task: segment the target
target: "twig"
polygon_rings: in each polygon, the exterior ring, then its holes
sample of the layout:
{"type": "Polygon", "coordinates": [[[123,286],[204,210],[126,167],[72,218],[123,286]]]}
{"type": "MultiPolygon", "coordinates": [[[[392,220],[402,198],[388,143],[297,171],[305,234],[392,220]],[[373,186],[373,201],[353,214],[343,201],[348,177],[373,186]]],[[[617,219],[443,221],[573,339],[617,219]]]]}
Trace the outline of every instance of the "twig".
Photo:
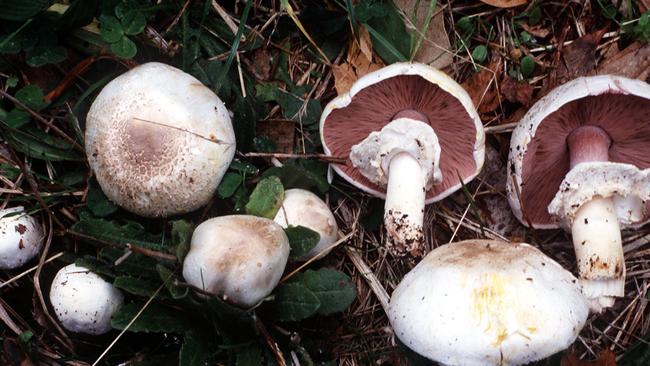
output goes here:
{"type": "Polygon", "coordinates": [[[508,133],[513,131],[516,126],[517,126],[518,122],[511,122],[513,123],[499,124],[501,125],[491,126],[485,127],[484,130],[486,134],[493,134],[508,133]]]}
{"type": "Polygon", "coordinates": [[[170,260],[174,261],[178,259],[173,255],[156,251],[131,244],[132,243],[123,244],[111,242],[96,238],[73,230],[67,229],[65,233],[79,238],[97,243],[103,245],[123,249],[127,249],[140,254],[153,258],[157,259],[170,260]]]}
{"type": "Polygon", "coordinates": [[[332,163],[345,164],[348,158],[331,156],[324,154],[301,154],[279,153],[269,153],[249,152],[242,155],[245,157],[266,157],[282,159],[307,159],[320,160],[332,163]]]}
{"type": "Polygon", "coordinates": [[[390,297],[373,272],[356,250],[350,247],[345,248],[346,253],[358,271],[364,278],[379,301],[386,314],[388,314],[389,301],[390,297]]]}
{"type": "Polygon", "coordinates": [[[320,259],[328,253],[334,248],[344,242],[348,240],[356,231],[353,230],[349,233],[329,246],[313,257],[288,274],[283,277],[280,281],[280,283],[284,282],[290,278],[301,270],[306,267],[313,262],[320,259]]]}
{"type": "Polygon", "coordinates": [[[263,336],[265,340],[267,345],[273,353],[277,361],[280,366],[288,366],[282,352],[278,346],[277,342],[275,342],[266,328],[259,318],[255,315],[253,315],[256,327],[263,336]]]}
{"type": "MultiPolygon", "coordinates": [[[[16,281],[34,271],[38,268],[38,265],[35,266],[11,278],[5,282],[1,282],[0,284],[0,288],[7,286],[12,283],[16,281]]],[[[48,263],[60,257],[65,253],[63,252],[59,252],[51,257],[44,261],[44,264],[48,263]]]]}

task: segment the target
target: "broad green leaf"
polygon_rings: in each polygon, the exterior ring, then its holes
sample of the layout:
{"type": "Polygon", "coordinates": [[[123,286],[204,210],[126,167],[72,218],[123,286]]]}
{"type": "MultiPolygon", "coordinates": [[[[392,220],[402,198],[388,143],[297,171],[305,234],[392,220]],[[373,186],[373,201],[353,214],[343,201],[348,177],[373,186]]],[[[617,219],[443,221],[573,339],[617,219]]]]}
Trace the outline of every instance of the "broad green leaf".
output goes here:
{"type": "Polygon", "coordinates": [[[135,276],[144,278],[144,277],[156,280],[159,279],[159,275],[156,270],[157,260],[138,253],[128,253],[126,249],[115,248],[113,247],[105,247],[100,250],[100,258],[109,264],[113,271],[120,274],[135,276]],[[118,265],[114,264],[119,260],[118,265]]]}
{"type": "Polygon", "coordinates": [[[275,299],[270,305],[271,312],[278,321],[297,321],[305,319],[317,313],[321,304],[318,297],[307,287],[301,283],[297,282],[281,284],[275,291],[275,299]]]}
{"type": "Polygon", "coordinates": [[[171,233],[172,237],[172,245],[176,247],[176,256],[181,264],[190,248],[191,239],[195,226],[191,223],[184,220],[176,220],[172,222],[172,229],[171,233]]]}
{"type": "Polygon", "coordinates": [[[240,173],[250,175],[255,175],[259,173],[259,169],[254,165],[253,164],[235,159],[230,165],[229,168],[240,173]]]}
{"type": "Polygon", "coordinates": [[[0,19],[15,21],[22,21],[32,17],[42,11],[46,10],[50,4],[50,0],[0,0],[0,19]]]}
{"type": "Polygon", "coordinates": [[[125,34],[130,35],[135,35],[141,33],[144,29],[146,25],[146,19],[144,15],[139,11],[134,10],[126,12],[121,20],[122,26],[125,34]]]}
{"type": "Polygon", "coordinates": [[[139,246],[155,250],[161,250],[165,248],[161,243],[161,237],[147,232],[142,225],[136,222],[128,222],[124,224],[120,224],[114,221],[100,218],[95,218],[87,213],[81,213],[79,221],[72,226],[72,230],[78,231],[95,238],[101,240],[122,244],[130,243],[139,246]]]}
{"type": "Polygon", "coordinates": [[[17,150],[33,158],[49,161],[63,161],[67,160],[76,161],[83,161],[84,157],[80,152],[71,148],[66,149],[53,147],[52,145],[56,144],[55,140],[59,140],[38,129],[31,129],[29,133],[19,130],[14,130],[9,133],[3,132],[7,141],[17,150]],[[48,136],[46,140],[42,136],[32,136],[39,133],[48,136]]]}
{"type": "Polygon", "coordinates": [[[107,42],[112,43],[118,42],[123,38],[124,34],[124,30],[121,23],[116,17],[104,15],[100,17],[100,23],[101,27],[100,29],[102,38],[107,42]]]}
{"type": "Polygon", "coordinates": [[[265,171],[262,175],[262,177],[276,176],[279,177],[283,185],[286,189],[295,188],[301,188],[309,190],[315,188],[324,193],[329,189],[329,184],[326,180],[324,175],[318,175],[300,166],[291,164],[286,164],[281,167],[273,167],[265,171]]]}
{"type": "MultiPolygon", "coordinates": [[[[188,328],[189,321],[186,315],[178,310],[154,303],[150,303],[148,307],[142,312],[127,330],[133,332],[176,333],[181,333],[188,328]]],[[[123,330],[143,307],[144,303],[128,303],[121,306],[113,317],[111,323],[114,329],[123,330]]]]}
{"type": "Polygon", "coordinates": [[[179,366],[207,366],[209,360],[212,355],[210,335],[191,330],[186,332],[182,344],[179,357],[179,366]]]}
{"type": "Polygon", "coordinates": [[[124,59],[129,59],[134,57],[137,53],[137,48],[134,42],[124,35],[123,37],[116,42],[111,44],[111,51],[117,56],[124,59]]]}
{"type": "Polygon", "coordinates": [[[290,256],[293,258],[299,258],[303,257],[311,251],[318,243],[320,239],[320,234],[304,226],[290,226],[284,230],[290,242],[291,249],[290,256]]]}
{"type": "Polygon", "coordinates": [[[156,269],[160,277],[164,282],[167,289],[171,295],[175,299],[180,299],[185,297],[189,292],[189,288],[180,286],[177,285],[177,280],[171,270],[161,264],[157,264],[156,269]]]}
{"type": "Polygon", "coordinates": [[[231,172],[227,172],[224,176],[218,187],[217,192],[221,198],[228,198],[232,196],[243,182],[243,178],[241,174],[231,172]]]}
{"type": "Polygon", "coordinates": [[[112,278],[116,276],[110,265],[104,261],[90,256],[84,256],[84,257],[76,259],[75,262],[76,265],[86,268],[97,274],[112,278]]]}
{"type": "Polygon", "coordinates": [[[528,77],[531,76],[534,71],[535,67],[535,63],[533,58],[530,56],[526,56],[521,59],[520,64],[520,69],[521,73],[524,77],[528,77]]]}
{"type": "Polygon", "coordinates": [[[39,67],[48,64],[54,64],[62,62],[67,58],[67,52],[65,48],[60,46],[52,45],[38,45],[40,46],[26,53],[27,65],[34,67],[39,67]]]}
{"type": "Polygon", "coordinates": [[[488,53],[487,47],[484,45],[480,45],[476,47],[475,47],[473,51],[472,52],[472,57],[475,62],[481,64],[486,60],[488,53]]]}
{"type": "Polygon", "coordinates": [[[262,348],[256,343],[255,343],[239,348],[235,351],[236,353],[236,366],[257,366],[262,365],[262,348]]]}
{"type": "Polygon", "coordinates": [[[105,217],[117,211],[118,207],[107,198],[99,186],[95,181],[92,181],[89,186],[89,188],[87,196],[86,205],[92,212],[95,216],[100,217],[105,217]]]}
{"type": "Polygon", "coordinates": [[[31,109],[37,111],[44,107],[47,104],[44,100],[44,95],[42,90],[38,86],[29,84],[22,88],[15,94],[15,98],[24,104],[31,109]]]}
{"type": "Polygon", "coordinates": [[[278,177],[272,176],[263,179],[259,182],[251,194],[248,202],[245,207],[247,214],[273,219],[280,207],[284,198],[284,189],[280,180],[278,177]]]}
{"type": "Polygon", "coordinates": [[[344,310],[356,299],[356,289],[350,278],[345,274],[339,271],[327,268],[322,268],[316,271],[309,270],[297,276],[295,280],[310,290],[320,300],[320,306],[317,313],[326,315],[344,310]]]}
{"type": "Polygon", "coordinates": [[[31,121],[31,115],[27,112],[21,109],[14,108],[5,117],[7,125],[12,128],[19,128],[25,125],[31,121]]]}
{"type": "Polygon", "coordinates": [[[150,280],[136,277],[126,276],[120,276],[114,279],[113,285],[117,288],[121,289],[128,293],[139,296],[148,297],[152,296],[160,285],[161,284],[150,280]]]}

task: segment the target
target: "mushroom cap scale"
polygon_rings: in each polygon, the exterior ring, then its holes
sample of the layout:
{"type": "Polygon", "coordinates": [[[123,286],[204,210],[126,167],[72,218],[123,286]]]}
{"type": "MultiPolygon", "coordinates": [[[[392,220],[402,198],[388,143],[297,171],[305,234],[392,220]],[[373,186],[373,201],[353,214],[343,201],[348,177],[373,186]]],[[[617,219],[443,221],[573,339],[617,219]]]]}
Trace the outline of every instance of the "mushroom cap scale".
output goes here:
{"type": "Polygon", "coordinates": [[[530,245],[483,240],[471,240],[442,246],[429,253],[412,271],[407,274],[392,294],[388,314],[396,335],[407,346],[427,358],[449,365],[519,365],[541,359],[567,347],[575,340],[588,315],[588,305],[575,278],[558,264],[530,245]]]}
{"type": "Polygon", "coordinates": [[[303,226],[320,234],[320,239],[316,246],[303,257],[298,260],[307,260],[319,254],[325,250],[336,241],[338,233],[338,226],[335,218],[326,203],[315,194],[309,191],[302,189],[289,189],[285,191],[284,200],[280,209],[273,220],[285,229],[290,225],[295,226],[303,226]]]}
{"type": "Polygon", "coordinates": [[[42,246],[45,236],[39,222],[33,217],[24,213],[24,208],[19,206],[7,209],[0,210],[0,269],[9,269],[18,268],[36,256],[42,246]]]}
{"type": "Polygon", "coordinates": [[[111,284],[86,268],[71,264],[59,270],[53,281],[50,290],[50,301],[57,317],[65,329],[75,332],[91,334],[102,334],[111,330],[111,318],[123,302],[123,294],[111,284]]]}
{"type": "Polygon", "coordinates": [[[173,67],[159,63],[148,63],[137,67],[118,77],[105,86],[95,100],[88,114],[86,126],[86,149],[90,165],[102,189],[110,200],[130,211],[143,216],[167,216],[191,211],[205,204],[212,196],[234,155],[235,149],[235,137],[227,109],[215,94],[193,77],[173,67]]]}
{"type": "Polygon", "coordinates": [[[290,248],[287,236],[282,228],[272,220],[248,215],[230,215],[210,219],[198,225],[192,236],[190,250],[184,260],[183,267],[183,276],[188,283],[203,290],[217,295],[228,301],[244,307],[251,307],[270,294],[280,280],[288,259],[290,248]]]}
{"type": "Polygon", "coordinates": [[[321,138],[326,155],[343,156],[349,160],[344,164],[331,164],[334,170],[350,183],[362,190],[378,197],[385,198],[386,187],[372,182],[364,176],[352,163],[349,157],[352,146],[362,141],[372,132],[380,130],[394,119],[402,117],[421,119],[416,116],[423,116],[432,127],[438,138],[441,148],[440,163],[443,179],[441,183],[433,186],[427,193],[426,203],[441,200],[460,188],[459,174],[465,183],[474,178],[481,169],[484,159],[484,133],[482,124],[467,92],[452,79],[441,71],[422,64],[408,63],[396,63],[363,76],[353,84],[350,91],[337,97],[326,106],[320,120],[321,138]]]}
{"type": "MultiPolygon", "coordinates": [[[[525,225],[529,225],[528,219],[535,228],[548,229],[558,227],[558,223],[553,220],[547,208],[560,188],[561,183],[570,169],[570,163],[567,137],[579,126],[594,125],[605,131],[612,141],[608,152],[610,162],[630,164],[642,169],[650,168],[650,153],[647,149],[650,137],[650,85],[642,81],[607,75],[588,77],[581,77],[560,86],[538,101],[521,120],[512,133],[508,166],[508,177],[507,186],[509,202],[517,218],[525,225]]],[[[650,217],[646,216],[642,221],[647,221],[650,217]]]]}

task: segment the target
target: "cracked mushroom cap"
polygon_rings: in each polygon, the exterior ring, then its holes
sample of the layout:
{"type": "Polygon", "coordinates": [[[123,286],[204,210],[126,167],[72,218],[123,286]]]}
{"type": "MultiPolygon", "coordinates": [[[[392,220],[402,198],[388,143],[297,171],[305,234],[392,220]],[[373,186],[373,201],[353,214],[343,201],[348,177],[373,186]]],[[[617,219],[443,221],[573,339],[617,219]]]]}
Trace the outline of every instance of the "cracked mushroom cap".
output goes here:
{"type": "Polygon", "coordinates": [[[627,211],[640,211],[632,207],[646,204],[642,192],[615,192],[611,184],[600,185],[596,190],[587,180],[595,179],[594,166],[605,175],[616,175],[632,166],[635,170],[633,182],[650,166],[650,85],[642,81],[607,75],[588,77],[581,77],[560,86],[538,101],[528,112],[513,131],[509,153],[507,191],[510,204],[517,218],[525,225],[531,224],[537,228],[554,228],[568,225],[562,218],[557,223],[549,212],[549,206],[558,192],[562,195],[563,190],[570,189],[566,196],[570,196],[572,204],[555,204],[553,210],[563,216],[571,217],[582,202],[577,202],[574,198],[599,195],[605,197],[621,195],[624,206],[617,208],[622,225],[648,221],[650,210],[643,206],[641,217],[633,218],[627,211]],[[568,136],[579,127],[589,125],[600,127],[612,141],[608,152],[610,161],[577,164],[569,180],[563,183],[570,170],[570,156],[567,141],[568,136]],[[580,186],[571,184],[583,182],[580,186]]]}
{"type": "Polygon", "coordinates": [[[39,223],[35,218],[24,213],[24,207],[15,207],[7,209],[0,210],[0,269],[9,269],[18,268],[36,256],[42,247],[45,236],[39,223]]]}
{"type": "Polygon", "coordinates": [[[335,242],[337,238],[338,228],[335,218],[326,203],[315,194],[309,191],[302,189],[289,189],[285,191],[285,196],[281,207],[273,220],[284,228],[290,226],[303,226],[316,232],[320,235],[320,239],[316,246],[303,257],[298,259],[304,261],[320,254],[335,242]]]}
{"type": "Polygon", "coordinates": [[[59,270],[53,281],[50,290],[50,301],[57,317],[65,329],[75,332],[91,334],[103,334],[111,330],[111,319],[123,301],[123,294],[111,284],[86,268],[71,264],[59,270]]]}
{"type": "Polygon", "coordinates": [[[443,199],[461,187],[458,176],[466,183],[478,174],[484,162],[484,131],[479,117],[469,96],[463,88],[443,72],[423,64],[409,63],[396,63],[365,75],[355,82],[349,92],[337,97],[326,106],[320,121],[321,140],[326,154],[348,159],[345,164],[332,164],[333,169],[346,180],[360,189],[378,197],[385,198],[386,188],[370,181],[356,168],[350,159],[351,148],[365,139],[374,131],[379,131],[390,122],[401,117],[413,119],[429,124],[433,128],[440,145],[440,168],[443,180],[427,191],[426,202],[430,203],[443,199]]]}
{"type": "Polygon", "coordinates": [[[213,92],[192,76],[168,65],[153,62],[141,65],[117,77],[103,88],[93,103],[87,116],[85,140],[89,163],[102,189],[109,199],[127,210],[143,216],[152,217],[167,216],[192,211],[207,203],[212,196],[235,153],[235,138],[228,111],[222,102],[213,92]]]}
{"type": "Polygon", "coordinates": [[[520,365],[544,358],[566,348],[576,339],[588,316],[588,305],[575,278],[557,263],[530,245],[486,240],[471,240],[444,245],[432,251],[405,277],[392,294],[388,314],[396,336],[408,347],[428,358],[449,366],[520,365]]]}
{"type": "Polygon", "coordinates": [[[278,283],[285,268],[288,259],[290,248],[287,236],[281,226],[269,219],[247,215],[229,215],[210,219],[200,224],[193,233],[190,250],[184,260],[183,267],[183,276],[188,283],[196,287],[219,296],[225,300],[243,307],[251,307],[269,295],[278,283]]]}

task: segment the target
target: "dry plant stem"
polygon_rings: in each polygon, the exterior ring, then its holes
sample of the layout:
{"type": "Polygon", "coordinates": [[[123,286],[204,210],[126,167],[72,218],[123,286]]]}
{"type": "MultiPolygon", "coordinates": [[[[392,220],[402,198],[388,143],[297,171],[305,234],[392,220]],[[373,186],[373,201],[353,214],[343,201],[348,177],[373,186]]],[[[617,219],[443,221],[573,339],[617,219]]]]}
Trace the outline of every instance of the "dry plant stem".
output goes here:
{"type": "Polygon", "coordinates": [[[379,301],[386,314],[388,314],[388,309],[390,297],[375,275],[370,267],[365,262],[356,250],[350,247],[345,248],[346,253],[355,267],[364,278],[379,301]]]}
{"type": "Polygon", "coordinates": [[[1,302],[0,304],[0,320],[2,320],[7,327],[13,331],[16,335],[20,335],[22,332],[18,325],[13,322],[9,315],[4,308],[1,302]]]}
{"type": "MultiPolygon", "coordinates": [[[[38,269],[38,265],[37,265],[11,278],[5,282],[0,282],[0,288],[2,288],[16,281],[21,278],[38,269]]],[[[60,257],[65,253],[63,252],[59,252],[51,257],[44,261],[44,264],[48,263],[60,257]]]]}
{"type": "MultiPolygon", "coordinates": [[[[595,310],[612,306],[616,297],[624,296],[625,276],[625,263],[620,229],[612,198],[598,196],[585,203],[579,208],[571,225],[572,237],[578,265],[581,283],[585,294],[593,303],[595,310]]],[[[609,161],[608,151],[612,141],[604,130],[595,126],[583,126],[572,132],[567,139],[570,153],[570,163],[572,168],[582,162],[601,161],[609,161]]]]}
{"type": "Polygon", "coordinates": [[[265,153],[250,152],[242,155],[245,157],[267,157],[281,159],[306,159],[319,160],[328,162],[332,163],[343,164],[346,162],[347,158],[343,157],[338,157],[330,156],[323,154],[300,154],[278,153],[265,153]]]}
{"type": "Polygon", "coordinates": [[[152,250],[144,248],[128,243],[124,245],[116,243],[106,241],[68,229],[64,233],[83,239],[95,242],[102,245],[118,248],[131,250],[131,251],[153,258],[158,259],[175,261],[177,258],[173,255],[152,250]]]}
{"type": "Polygon", "coordinates": [[[276,360],[280,366],[286,366],[287,364],[283,354],[278,345],[273,339],[267,329],[259,318],[255,315],[253,315],[254,320],[257,328],[263,336],[269,348],[275,356],[276,360]]]}
{"type": "Polygon", "coordinates": [[[334,243],[329,246],[330,247],[324,248],[321,252],[302,264],[291,272],[283,277],[280,281],[280,284],[284,282],[300,271],[314,262],[321,259],[323,257],[336,247],[345,242],[352,236],[356,233],[356,229],[342,237],[334,243]]]}

